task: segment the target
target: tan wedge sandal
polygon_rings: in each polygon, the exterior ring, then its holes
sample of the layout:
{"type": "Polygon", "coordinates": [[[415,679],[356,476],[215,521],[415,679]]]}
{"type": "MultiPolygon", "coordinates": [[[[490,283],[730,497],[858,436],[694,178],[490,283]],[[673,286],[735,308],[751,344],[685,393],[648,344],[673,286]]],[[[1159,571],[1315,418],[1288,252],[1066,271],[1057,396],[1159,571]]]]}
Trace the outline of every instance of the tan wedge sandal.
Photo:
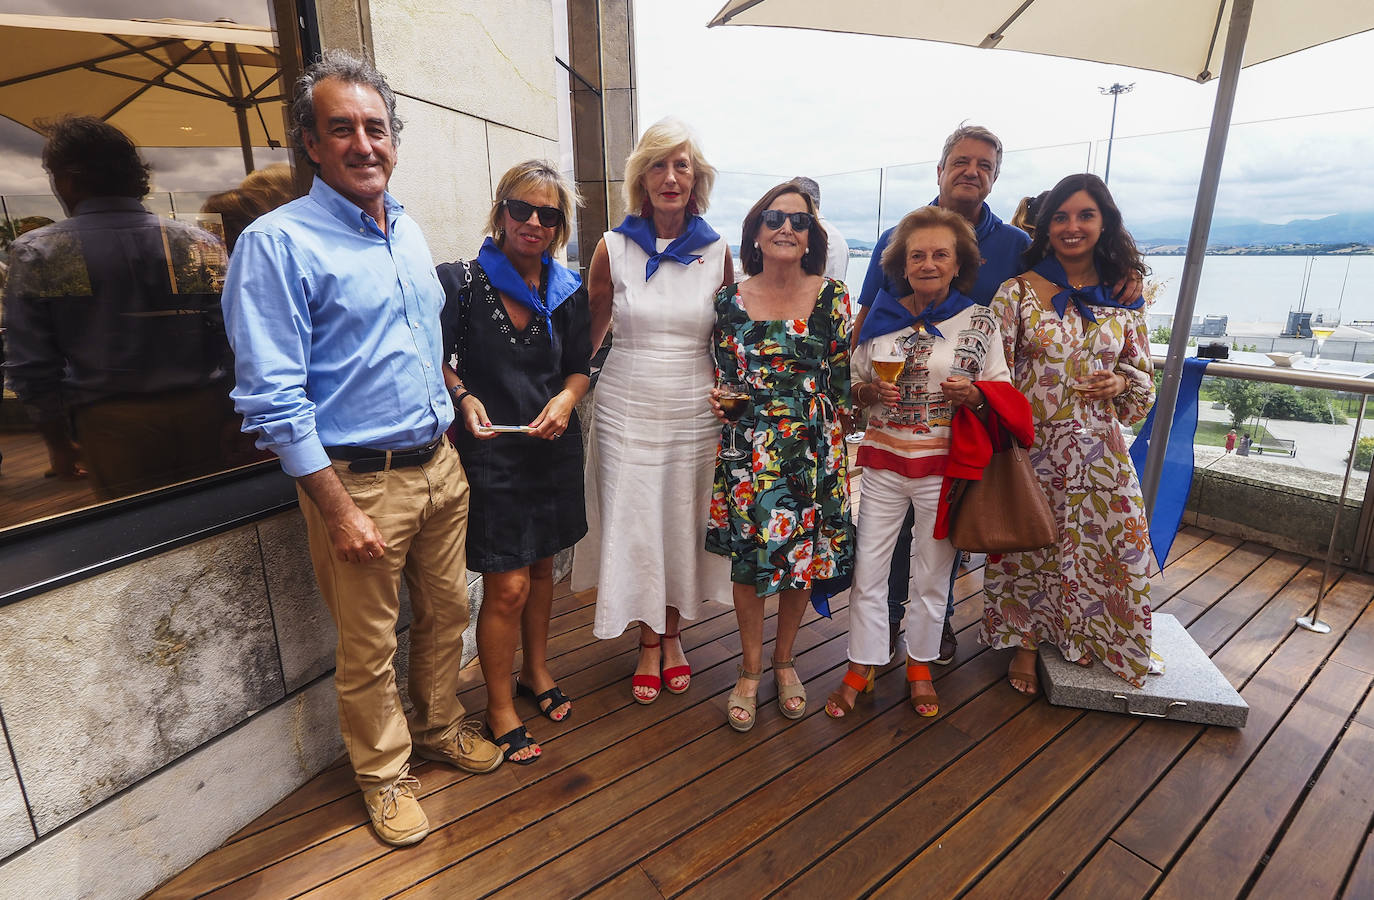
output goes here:
{"type": "MultiPolygon", "coordinates": [[[[746,732],[752,729],[756,722],[757,696],[746,696],[733,691],[729,695],[727,710],[727,719],[731,727],[738,732],[746,732]],[[729,713],[737,708],[748,713],[747,719],[738,719],[729,713]]],[[[762,672],[749,672],[744,670],[741,665],[736,667],[740,678],[757,682],[761,679],[762,672]]]]}
{"type": "Polygon", "coordinates": [[[789,720],[796,720],[801,718],[806,714],[807,697],[804,685],[800,684],[783,684],[777,680],[777,669],[795,669],[795,657],[784,661],[773,660],[772,665],[774,672],[777,691],[777,704],[782,715],[789,720]],[[793,698],[800,698],[801,704],[791,709],[785,704],[793,698]]]}

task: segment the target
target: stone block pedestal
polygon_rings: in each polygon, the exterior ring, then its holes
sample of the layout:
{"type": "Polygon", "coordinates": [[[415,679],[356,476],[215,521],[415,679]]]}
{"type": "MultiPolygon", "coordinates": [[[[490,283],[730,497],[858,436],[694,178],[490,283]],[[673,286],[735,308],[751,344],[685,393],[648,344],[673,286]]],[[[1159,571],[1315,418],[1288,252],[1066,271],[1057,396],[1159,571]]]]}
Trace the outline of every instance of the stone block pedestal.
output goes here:
{"type": "Polygon", "coordinates": [[[1244,727],[1249,707],[1174,616],[1156,613],[1153,617],[1153,650],[1165,660],[1165,673],[1149,677],[1142,688],[1134,688],[1100,663],[1086,668],[1065,661],[1056,648],[1042,644],[1039,655],[1040,680],[1049,702],[1057,705],[1232,727],[1244,727]]]}

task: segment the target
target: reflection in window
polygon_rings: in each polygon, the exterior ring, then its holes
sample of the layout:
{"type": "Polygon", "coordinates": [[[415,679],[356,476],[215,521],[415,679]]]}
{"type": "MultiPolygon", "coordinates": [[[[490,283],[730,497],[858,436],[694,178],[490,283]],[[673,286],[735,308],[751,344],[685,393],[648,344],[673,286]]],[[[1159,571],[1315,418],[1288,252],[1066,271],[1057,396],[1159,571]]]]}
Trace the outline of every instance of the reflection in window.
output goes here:
{"type": "Polygon", "coordinates": [[[256,217],[295,196],[285,139],[283,90],[268,0],[222,0],[212,12],[242,22],[184,22],[196,7],[153,0],[110,0],[101,4],[55,0],[44,7],[69,15],[0,16],[0,251],[0,337],[5,376],[0,406],[0,532],[32,520],[253,462],[264,457],[240,431],[228,397],[233,368],[219,305],[230,250],[239,233],[256,217]],[[116,22],[82,16],[128,16],[116,22]],[[91,117],[73,129],[71,115],[91,117]]]}

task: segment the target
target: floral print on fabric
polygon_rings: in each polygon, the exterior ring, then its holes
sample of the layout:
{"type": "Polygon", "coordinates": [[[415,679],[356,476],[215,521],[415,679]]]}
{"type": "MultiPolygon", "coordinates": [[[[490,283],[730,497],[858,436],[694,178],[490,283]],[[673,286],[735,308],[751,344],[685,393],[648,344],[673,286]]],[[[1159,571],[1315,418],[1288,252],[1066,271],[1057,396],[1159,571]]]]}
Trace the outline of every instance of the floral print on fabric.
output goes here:
{"type": "Polygon", "coordinates": [[[990,304],[999,317],[1014,381],[1030,401],[1037,434],[1030,458],[1059,523],[1059,544],[1038,551],[989,556],[984,578],[986,601],[983,640],[993,648],[1028,647],[1050,641],[1071,661],[1088,654],[1137,687],[1149,671],[1151,642],[1150,575],[1154,566],[1141,490],[1119,426],[1143,420],[1154,401],[1153,371],[1143,312],[1094,306],[1097,323],[1087,322],[1071,306],[1062,319],[1026,285],[1014,279],[1004,283],[990,304]],[[1083,365],[1111,370],[1126,378],[1129,389],[1109,402],[1087,402],[1071,386],[1070,374],[1083,365]]]}
{"type": "Polygon", "coordinates": [[[731,558],[731,582],[753,585],[760,596],[812,587],[814,583],[848,578],[853,568],[854,534],[848,499],[847,455],[838,414],[848,403],[849,381],[848,293],[843,283],[826,278],[809,319],[752,321],[742,305],[737,284],[724,287],[715,297],[716,323],[712,341],[718,374],[725,380],[747,384],[753,397],[750,409],[737,424],[724,426],[721,440],[728,442],[728,429],[734,427],[737,446],[750,452],[747,460],[717,460],[705,549],[731,558]]]}

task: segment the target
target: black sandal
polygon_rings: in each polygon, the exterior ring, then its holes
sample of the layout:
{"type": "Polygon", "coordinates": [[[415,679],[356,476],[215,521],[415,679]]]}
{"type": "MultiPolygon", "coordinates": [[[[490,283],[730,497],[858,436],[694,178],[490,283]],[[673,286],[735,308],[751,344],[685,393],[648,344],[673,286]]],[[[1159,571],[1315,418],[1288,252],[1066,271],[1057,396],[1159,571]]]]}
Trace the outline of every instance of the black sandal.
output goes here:
{"type": "Polygon", "coordinates": [[[515,694],[519,697],[525,697],[534,701],[540,713],[553,722],[563,722],[569,719],[572,711],[571,700],[561,690],[557,685],[544,692],[536,694],[533,688],[520,682],[517,677],[515,681],[515,694]],[[552,710],[568,703],[568,710],[562,718],[556,718],[551,715],[552,710]],[[548,706],[544,705],[545,700],[549,701],[548,706]]]}
{"type": "Polygon", "coordinates": [[[523,724],[502,735],[494,738],[494,743],[499,746],[506,745],[502,751],[503,758],[507,762],[518,765],[529,765],[540,759],[542,754],[538,754],[519,759],[513,758],[513,754],[532,746],[538,745],[523,724]]]}

